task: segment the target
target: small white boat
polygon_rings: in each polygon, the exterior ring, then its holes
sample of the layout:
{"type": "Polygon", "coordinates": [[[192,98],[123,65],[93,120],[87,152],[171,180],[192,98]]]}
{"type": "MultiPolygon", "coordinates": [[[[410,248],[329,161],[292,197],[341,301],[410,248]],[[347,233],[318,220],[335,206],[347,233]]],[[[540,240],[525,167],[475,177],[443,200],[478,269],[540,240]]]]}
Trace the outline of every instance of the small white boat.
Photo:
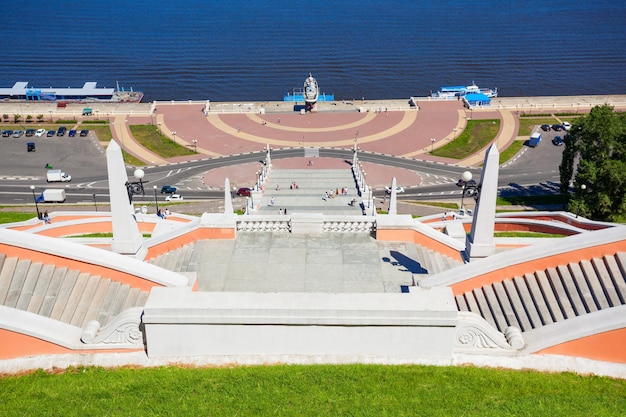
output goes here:
{"type": "Polygon", "coordinates": [[[463,97],[467,94],[483,94],[490,98],[498,97],[497,88],[479,88],[473,81],[472,85],[466,86],[452,86],[442,87],[438,92],[431,93],[431,97],[441,99],[450,99],[463,97]]]}
{"type": "Polygon", "coordinates": [[[318,99],[319,91],[318,84],[315,78],[309,73],[309,77],[306,78],[304,82],[303,93],[303,97],[305,102],[312,105],[316,103],[318,99]]]}

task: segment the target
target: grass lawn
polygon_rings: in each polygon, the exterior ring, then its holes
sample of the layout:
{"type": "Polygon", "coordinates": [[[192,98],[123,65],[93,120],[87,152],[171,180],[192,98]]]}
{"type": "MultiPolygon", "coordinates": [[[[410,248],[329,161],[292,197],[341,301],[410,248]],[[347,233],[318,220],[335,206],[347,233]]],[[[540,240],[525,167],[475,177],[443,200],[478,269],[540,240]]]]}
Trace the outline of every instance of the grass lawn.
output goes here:
{"type": "Polygon", "coordinates": [[[34,206],[33,208],[33,212],[0,212],[0,224],[18,222],[29,220],[37,217],[34,206]]]}
{"type": "Polygon", "coordinates": [[[508,232],[495,232],[493,237],[502,237],[523,238],[557,238],[566,237],[566,235],[535,232],[515,232],[512,231],[508,232]]]}
{"type": "Polygon", "coordinates": [[[432,152],[433,155],[438,156],[455,159],[462,159],[470,156],[486,146],[495,138],[499,130],[500,124],[500,119],[491,119],[489,120],[470,120],[464,131],[454,140],[432,152]]]}
{"type": "Polygon", "coordinates": [[[173,142],[174,141],[164,135],[162,135],[157,127],[153,125],[129,125],[130,129],[133,136],[142,146],[165,159],[175,157],[196,154],[193,150],[173,142]]]}
{"type": "Polygon", "coordinates": [[[189,368],[167,367],[148,369],[123,368],[108,370],[97,368],[73,368],[59,374],[35,373],[1,378],[2,408],[0,415],[13,416],[249,416],[549,416],[618,416],[626,410],[626,381],[566,373],[558,374],[458,367],[354,365],[326,366],[281,366],[210,368],[189,368]]]}
{"type": "Polygon", "coordinates": [[[506,162],[518,153],[523,146],[525,141],[521,140],[516,140],[506,149],[500,153],[499,159],[499,163],[500,165],[506,162]]]}

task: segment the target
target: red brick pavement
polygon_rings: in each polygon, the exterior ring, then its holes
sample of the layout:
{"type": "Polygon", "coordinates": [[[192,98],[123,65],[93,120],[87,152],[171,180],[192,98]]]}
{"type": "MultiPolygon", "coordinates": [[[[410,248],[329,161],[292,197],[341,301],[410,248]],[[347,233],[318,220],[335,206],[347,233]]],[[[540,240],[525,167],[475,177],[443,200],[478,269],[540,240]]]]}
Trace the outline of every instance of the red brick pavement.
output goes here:
{"type": "MultiPolygon", "coordinates": [[[[356,137],[358,146],[361,150],[395,155],[416,154],[418,159],[454,162],[430,156],[428,152],[432,146],[431,138],[437,139],[436,146],[445,137],[450,135],[459,123],[459,110],[463,110],[461,103],[456,101],[418,103],[421,110],[394,111],[374,113],[344,112],[326,112],[302,114],[296,112],[263,114],[211,114],[207,119],[203,112],[203,105],[178,103],[158,105],[156,113],[164,116],[163,130],[176,132],[176,141],[189,144],[196,139],[198,148],[220,155],[228,155],[263,150],[268,142],[273,148],[313,146],[352,148],[356,137]]],[[[368,183],[375,188],[390,184],[394,175],[401,186],[419,185],[422,179],[413,171],[375,164],[364,164],[364,169],[368,174],[368,183]]],[[[232,185],[247,186],[254,182],[258,164],[247,164],[213,170],[204,176],[204,183],[211,188],[222,188],[225,176],[229,177],[232,185]]],[[[306,168],[308,160],[303,158],[295,158],[291,160],[272,160],[274,168],[306,168]]],[[[312,169],[347,167],[345,162],[331,158],[316,158],[312,169]]],[[[171,162],[199,159],[197,155],[170,159],[171,162]]],[[[147,123],[146,118],[131,118],[129,123],[147,123]]]]}

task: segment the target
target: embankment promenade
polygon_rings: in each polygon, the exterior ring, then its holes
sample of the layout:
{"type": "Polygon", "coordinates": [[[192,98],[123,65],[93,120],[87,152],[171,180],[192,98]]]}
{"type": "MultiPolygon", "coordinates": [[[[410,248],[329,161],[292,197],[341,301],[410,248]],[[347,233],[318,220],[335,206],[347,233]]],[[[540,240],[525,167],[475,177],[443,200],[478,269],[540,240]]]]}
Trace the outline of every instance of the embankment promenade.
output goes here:
{"type": "MultiPolygon", "coordinates": [[[[39,114],[45,118],[81,117],[83,107],[93,108],[93,118],[105,118],[120,114],[137,115],[150,115],[158,106],[172,104],[209,105],[209,112],[214,113],[282,113],[293,112],[298,103],[278,101],[216,102],[208,100],[172,100],[143,103],[111,103],[101,102],[79,103],[69,103],[64,107],[58,107],[56,102],[28,102],[8,101],[0,102],[0,113],[9,115],[9,122],[13,119],[13,115],[18,114],[25,117],[30,114],[34,120],[39,114]]],[[[506,110],[540,114],[560,112],[577,113],[585,113],[597,105],[609,104],[617,110],[626,110],[626,94],[614,95],[554,96],[520,97],[499,97],[492,99],[490,106],[472,108],[471,111],[492,110],[506,110]]],[[[368,99],[340,100],[333,102],[318,102],[318,112],[376,111],[381,110],[395,111],[410,109],[409,96],[405,99],[394,99],[384,100],[368,99]]],[[[418,106],[422,103],[446,101],[425,97],[413,97],[418,106]]]]}

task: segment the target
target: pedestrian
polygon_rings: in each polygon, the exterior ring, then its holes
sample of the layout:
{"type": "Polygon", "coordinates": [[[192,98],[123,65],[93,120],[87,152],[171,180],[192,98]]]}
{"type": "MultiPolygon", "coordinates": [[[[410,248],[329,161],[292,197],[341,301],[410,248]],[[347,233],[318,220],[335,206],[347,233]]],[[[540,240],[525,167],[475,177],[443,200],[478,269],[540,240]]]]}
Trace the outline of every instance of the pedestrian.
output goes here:
{"type": "Polygon", "coordinates": [[[171,214],[170,210],[168,209],[170,208],[166,208],[165,213],[166,216],[170,216],[171,214]]]}
{"type": "Polygon", "coordinates": [[[275,202],[275,197],[271,197],[270,205],[273,206],[274,206],[275,202]]]}
{"type": "Polygon", "coordinates": [[[279,210],[279,215],[283,215],[283,210],[281,207],[279,210]]]}
{"type": "Polygon", "coordinates": [[[287,210],[285,207],[284,211],[284,215],[287,215],[287,210]]]}
{"type": "Polygon", "coordinates": [[[443,221],[445,222],[447,217],[447,213],[445,211],[442,216],[442,221],[443,221]]]}
{"type": "Polygon", "coordinates": [[[47,211],[45,211],[43,217],[43,219],[46,224],[50,224],[51,222],[51,220],[47,211]]]}
{"type": "Polygon", "coordinates": [[[279,191],[280,190],[280,186],[278,183],[276,186],[276,191],[279,191]]]}

